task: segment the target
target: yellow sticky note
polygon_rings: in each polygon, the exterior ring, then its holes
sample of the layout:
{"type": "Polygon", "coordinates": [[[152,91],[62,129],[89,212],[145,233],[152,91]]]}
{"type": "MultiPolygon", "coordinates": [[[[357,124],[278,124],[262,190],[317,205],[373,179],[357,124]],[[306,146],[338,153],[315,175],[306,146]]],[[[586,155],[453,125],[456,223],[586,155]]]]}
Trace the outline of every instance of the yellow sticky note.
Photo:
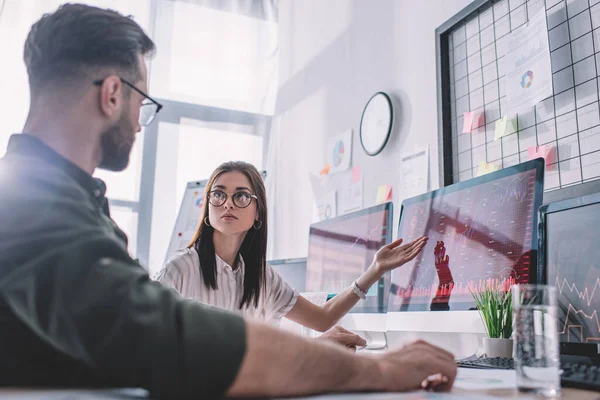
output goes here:
{"type": "Polygon", "coordinates": [[[381,185],[380,187],[379,185],[377,192],[376,203],[379,204],[388,201],[390,201],[392,196],[392,186],[390,185],[381,185]]]}
{"type": "Polygon", "coordinates": [[[494,141],[498,140],[507,134],[512,132],[513,128],[512,120],[508,120],[508,116],[506,115],[500,119],[496,121],[495,130],[495,134],[494,141]]]}
{"type": "Polygon", "coordinates": [[[486,174],[489,173],[497,171],[501,168],[500,167],[494,164],[485,162],[486,161],[480,161],[478,170],[477,175],[477,176],[481,176],[486,174]]]}

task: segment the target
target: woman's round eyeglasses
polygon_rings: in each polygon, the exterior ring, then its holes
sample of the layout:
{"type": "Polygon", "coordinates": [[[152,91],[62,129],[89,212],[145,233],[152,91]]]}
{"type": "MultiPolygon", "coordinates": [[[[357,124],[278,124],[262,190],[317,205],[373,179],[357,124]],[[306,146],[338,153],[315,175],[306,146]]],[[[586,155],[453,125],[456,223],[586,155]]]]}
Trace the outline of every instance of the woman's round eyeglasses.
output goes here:
{"type": "MultiPolygon", "coordinates": [[[[257,199],[257,196],[247,192],[240,191],[232,194],[232,199],[235,206],[239,208],[245,208],[249,206],[253,199],[257,199]]],[[[228,194],[220,190],[214,190],[210,192],[208,196],[210,204],[216,207],[222,206],[227,200],[228,194]]]]}

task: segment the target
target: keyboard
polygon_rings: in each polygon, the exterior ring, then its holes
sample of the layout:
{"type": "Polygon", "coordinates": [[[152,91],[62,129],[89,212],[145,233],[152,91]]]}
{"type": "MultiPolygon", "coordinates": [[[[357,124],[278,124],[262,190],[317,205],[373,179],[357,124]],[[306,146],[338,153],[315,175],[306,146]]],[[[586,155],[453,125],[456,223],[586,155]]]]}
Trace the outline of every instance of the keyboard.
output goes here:
{"type": "MultiPolygon", "coordinates": [[[[576,388],[589,390],[600,391],[600,365],[594,365],[578,363],[561,363],[562,374],[561,375],[561,387],[567,387],[576,388]]],[[[492,369],[502,369],[507,370],[514,369],[514,362],[512,358],[478,358],[480,359],[458,361],[457,366],[465,368],[492,369]]]]}
{"type": "Polygon", "coordinates": [[[600,367],[596,365],[578,364],[560,364],[563,371],[561,377],[561,385],[564,387],[568,387],[599,391],[600,391],[600,367]]]}
{"type": "Polygon", "coordinates": [[[487,369],[514,369],[514,363],[512,358],[480,358],[472,360],[466,360],[458,361],[457,364],[460,367],[466,368],[487,369]]]}

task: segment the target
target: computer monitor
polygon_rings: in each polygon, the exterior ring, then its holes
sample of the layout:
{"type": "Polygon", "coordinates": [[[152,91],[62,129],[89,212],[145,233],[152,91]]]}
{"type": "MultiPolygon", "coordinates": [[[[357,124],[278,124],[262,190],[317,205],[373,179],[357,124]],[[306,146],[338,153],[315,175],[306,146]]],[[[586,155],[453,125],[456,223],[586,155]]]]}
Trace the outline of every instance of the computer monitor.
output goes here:
{"type": "Polygon", "coordinates": [[[307,258],[292,258],[290,259],[283,259],[267,261],[267,262],[279,276],[280,276],[294,289],[299,292],[305,292],[306,276],[306,266],[307,258]]]}
{"type": "Polygon", "coordinates": [[[539,215],[540,225],[539,233],[540,243],[539,271],[545,271],[545,281],[549,284],[557,287],[558,312],[558,329],[561,345],[561,354],[574,355],[599,355],[600,323],[598,313],[600,306],[600,193],[573,199],[548,204],[541,207],[539,215]]]}
{"type": "MultiPolygon", "coordinates": [[[[376,252],[383,246],[391,242],[392,236],[392,227],[393,207],[392,203],[385,203],[310,225],[306,280],[306,292],[327,292],[331,294],[336,294],[348,288],[372,263],[376,252]]],[[[358,313],[384,313],[387,302],[387,292],[386,276],[370,288],[363,288],[367,293],[367,298],[358,302],[351,312],[358,313]]],[[[389,285],[389,273],[387,282],[389,285]]]]}
{"type": "MultiPolygon", "coordinates": [[[[388,313],[420,312],[437,315],[426,330],[472,331],[480,332],[482,327],[476,312],[471,312],[477,308],[471,293],[490,285],[496,285],[507,291],[512,283],[537,282],[537,211],[542,202],[544,163],[543,159],[537,159],[443,188],[403,201],[397,234],[407,242],[426,234],[430,239],[421,253],[413,260],[392,272],[388,313]],[[459,313],[450,318],[430,311],[457,311],[467,313],[465,323],[460,323],[459,313]],[[446,322],[454,327],[445,327],[446,322]]],[[[394,319],[388,314],[392,329],[403,324],[394,324],[394,319]]]]}

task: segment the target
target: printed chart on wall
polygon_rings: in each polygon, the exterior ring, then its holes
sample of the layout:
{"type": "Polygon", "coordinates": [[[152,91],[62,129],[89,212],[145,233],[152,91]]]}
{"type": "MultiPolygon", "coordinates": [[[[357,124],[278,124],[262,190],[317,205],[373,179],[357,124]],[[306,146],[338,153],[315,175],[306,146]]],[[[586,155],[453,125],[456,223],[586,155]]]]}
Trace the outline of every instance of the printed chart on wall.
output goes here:
{"type": "Polygon", "coordinates": [[[352,154],[352,129],[329,139],[327,147],[327,158],[326,162],[330,167],[329,173],[332,174],[350,169],[352,154]]]}
{"type": "Polygon", "coordinates": [[[413,260],[392,273],[391,295],[388,311],[464,310],[475,309],[471,292],[477,292],[487,285],[497,285],[505,290],[514,283],[529,282],[531,248],[533,241],[533,221],[536,174],[534,169],[493,180],[432,196],[428,194],[404,201],[398,236],[408,242],[422,235],[427,235],[430,239],[422,252],[413,260]]]}
{"type": "Polygon", "coordinates": [[[513,32],[509,41],[509,51],[506,56],[507,70],[507,102],[511,114],[523,111],[527,111],[534,105],[547,98],[553,94],[551,63],[548,40],[548,34],[545,10],[541,10],[524,26],[513,32]]]}

